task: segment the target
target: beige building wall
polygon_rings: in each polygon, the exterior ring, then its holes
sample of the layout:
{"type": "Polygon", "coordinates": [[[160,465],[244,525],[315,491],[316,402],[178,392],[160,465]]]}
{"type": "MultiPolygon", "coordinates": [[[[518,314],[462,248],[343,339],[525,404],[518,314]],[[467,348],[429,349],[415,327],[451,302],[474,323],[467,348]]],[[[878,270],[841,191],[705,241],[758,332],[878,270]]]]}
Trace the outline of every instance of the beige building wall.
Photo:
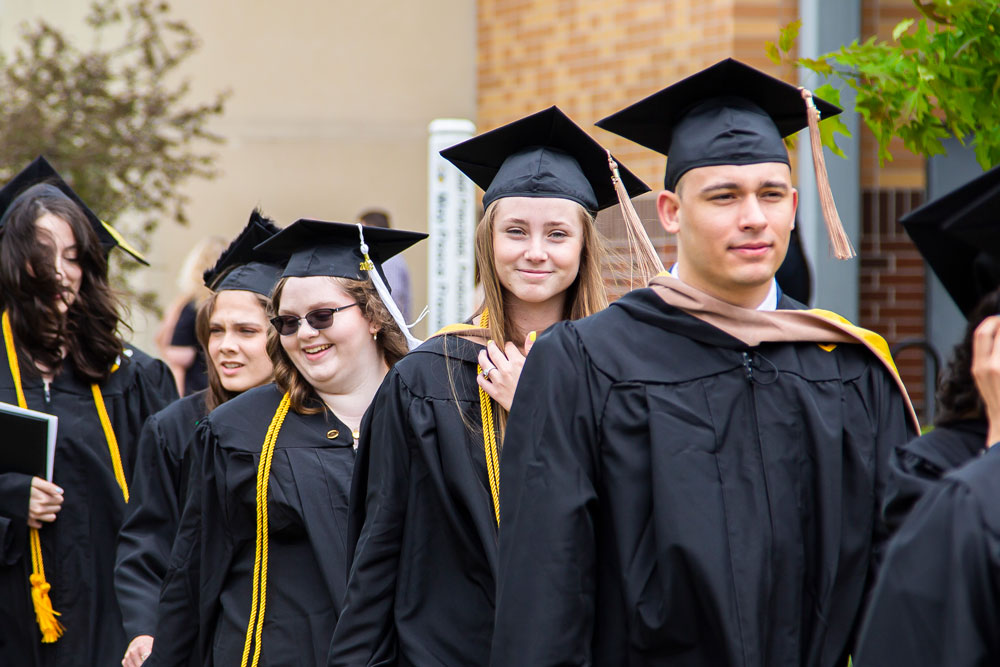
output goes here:
{"type": "MultiPolygon", "coordinates": [[[[211,127],[228,141],[217,149],[220,177],[212,181],[192,181],[185,185],[192,225],[185,229],[168,222],[160,226],[149,257],[153,265],[140,278],[159,292],[162,305],[175,295],[175,273],[189,247],[206,234],[233,235],[244,225],[252,208],[257,205],[284,226],[301,217],[353,222],[363,209],[377,206],[390,212],[394,226],[426,231],[427,125],[436,117],[476,118],[476,14],[473,0],[425,0],[417,2],[322,0],[286,0],[282,2],[173,0],[171,14],[188,22],[202,40],[202,47],[186,66],[193,100],[210,101],[215,91],[231,90],[224,116],[211,127]]],[[[70,0],[0,0],[0,47],[11,48],[20,22],[41,17],[77,36],[86,34],[82,21],[87,3],[70,0]]],[[[415,311],[426,302],[426,249],[420,245],[405,254],[413,277],[412,291],[415,311]]],[[[150,350],[153,322],[135,321],[137,343],[150,350]]]]}

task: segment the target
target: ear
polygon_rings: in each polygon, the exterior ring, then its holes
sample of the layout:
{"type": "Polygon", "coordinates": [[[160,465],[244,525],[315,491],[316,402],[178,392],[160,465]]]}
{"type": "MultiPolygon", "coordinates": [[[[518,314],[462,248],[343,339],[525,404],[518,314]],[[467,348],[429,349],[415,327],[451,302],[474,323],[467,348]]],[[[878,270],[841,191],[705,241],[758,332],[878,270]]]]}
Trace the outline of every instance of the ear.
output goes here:
{"type": "Polygon", "coordinates": [[[660,222],[665,231],[670,234],[677,234],[680,226],[680,216],[679,212],[680,202],[679,196],[673,191],[665,190],[660,192],[657,198],[657,211],[660,222]]]}

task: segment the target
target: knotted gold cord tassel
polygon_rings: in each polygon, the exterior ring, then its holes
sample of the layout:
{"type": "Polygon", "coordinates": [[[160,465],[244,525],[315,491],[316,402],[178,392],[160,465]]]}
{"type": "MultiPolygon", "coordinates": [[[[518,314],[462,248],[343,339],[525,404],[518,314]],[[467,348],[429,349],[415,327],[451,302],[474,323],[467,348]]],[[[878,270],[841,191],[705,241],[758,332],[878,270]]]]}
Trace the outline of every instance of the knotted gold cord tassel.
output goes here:
{"type": "MultiPolygon", "coordinates": [[[[49,594],[51,587],[45,579],[39,532],[37,528],[29,528],[29,537],[32,560],[32,573],[29,577],[32,600],[43,643],[53,643],[63,634],[64,628],[55,617],[59,615],[53,608],[49,594]]],[[[28,408],[24,394],[8,311],[2,313],[2,332],[6,353],[19,407],[28,408]]]]}
{"type": "Polygon", "coordinates": [[[827,173],[819,128],[820,113],[814,102],[812,92],[804,88],[799,88],[800,92],[806,104],[811,149],[818,192],[823,215],[834,256],[838,259],[844,260],[854,257],[856,253],[850,240],[846,233],[836,208],[827,173]]]}
{"type": "Polygon", "coordinates": [[[40,630],[42,643],[55,643],[64,632],[64,627],[55,617],[61,615],[53,609],[49,593],[51,587],[45,578],[42,559],[39,533],[37,529],[31,528],[30,533],[30,546],[32,554],[32,565],[34,573],[29,576],[31,587],[31,596],[36,616],[36,620],[40,630]]]}
{"type": "MultiPolygon", "coordinates": [[[[633,205],[630,197],[621,180],[618,165],[613,158],[610,151],[606,151],[608,156],[608,161],[612,174],[612,178],[627,232],[630,254],[632,261],[630,268],[637,268],[641,275],[639,277],[643,286],[664,269],[663,265],[633,205]]],[[[635,282],[630,275],[630,281],[635,282]]]]}

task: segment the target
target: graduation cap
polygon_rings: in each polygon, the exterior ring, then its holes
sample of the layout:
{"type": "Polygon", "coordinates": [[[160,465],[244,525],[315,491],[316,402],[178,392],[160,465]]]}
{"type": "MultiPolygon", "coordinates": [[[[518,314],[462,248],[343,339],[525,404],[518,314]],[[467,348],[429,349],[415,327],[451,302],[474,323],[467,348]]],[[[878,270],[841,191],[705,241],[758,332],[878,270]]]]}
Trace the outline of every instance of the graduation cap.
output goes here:
{"type": "Polygon", "coordinates": [[[899,220],[924,258],[962,312],[968,317],[982,297],[1000,286],[1000,219],[997,212],[1000,208],[1000,167],[996,167],[956,189],[906,214],[899,220]]]}
{"type": "Polygon", "coordinates": [[[265,261],[254,251],[254,247],[264,242],[280,231],[273,221],[263,216],[256,208],[252,213],[247,225],[220,256],[214,266],[206,270],[203,275],[205,285],[214,291],[233,290],[242,290],[254,292],[269,297],[284,268],[284,262],[277,260],[265,261]]]}
{"type": "MultiPolygon", "coordinates": [[[[593,213],[620,202],[609,169],[609,153],[556,106],[546,109],[443,150],[439,152],[485,191],[483,202],[484,208],[497,199],[514,196],[564,198],[578,203],[593,213]]],[[[619,165],[620,179],[631,198],[649,191],[649,187],[624,167],[619,165]]]]}
{"type": "Polygon", "coordinates": [[[840,222],[829,187],[818,129],[820,113],[824,119],[839,114],[841,109],[799,88],[733,59],[726,59],[641,100],[597,122],[597,126],[620,135],[668,156],[664,187],[673,191],[682,176],[692,169],[709,166],[758,164],[769,162],[790,163],[783,138],[808,127],[822,208],[836,256],[841,259],[853,256],[853,250],[840,222]]]}
{"type": "Polygon", "coordinates": [[[3,224],[7,211],[19,195],[32,186],[43,183],[56,187],[82,210],[95,232],[107,258],[113,248],[120,247],[138,261],[148,267],[149,263],[141,253],[132,246],[112,227],[97,216],[79,197],[43,156],[39,156],[20,172],[6,185],[0,191],[0,217],[0,225],[3,224]]]}
{"type": "Polygon", "coordinates": [[[384,303],[410,344],[411,349],[422,342],[411,336],[402,314],[392,299],[382,266],[385,261],[427,237],[426,233],[345,223],[300,219],[256,246],[256,250],[268,261],[288,259],[281,277],[333,276],[356,280],[371,279],[384,303]]]}
{"type": "Polygon", "coordinates": [[[557,107],[553,106],[443,150],[441,154],[484,190],[483,208],[504,197],[562,198],[576,202],[592,213],[619,203],[627,229],[630,249],[641,272],[650,278],[664,268],[630,200],[649,191],[649,187],[625,167],[616,162],[612,155],[557,107]]]}

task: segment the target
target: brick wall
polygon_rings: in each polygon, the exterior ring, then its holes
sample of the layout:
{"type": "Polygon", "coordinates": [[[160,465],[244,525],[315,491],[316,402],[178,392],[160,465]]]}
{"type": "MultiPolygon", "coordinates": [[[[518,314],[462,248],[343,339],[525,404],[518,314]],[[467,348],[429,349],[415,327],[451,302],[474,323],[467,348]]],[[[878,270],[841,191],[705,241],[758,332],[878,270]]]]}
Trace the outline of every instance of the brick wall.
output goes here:
{"type": "MultiPolygon", "coordinates": [[[[865,189],[862,195],[862,237],[859,250],[860,325],[879,332],[892,347],[908,341],[923,339],[925,335],[925,274],[924,261],[898,221],[899,217],[920,205],[924,198],[923,189],[865,189]]],[[[920,348],[914,347],[903,351],[896,356],[897,367],[918,413],[923,420],[927,407],[924,378],[925,356],[920,348]]]]}
{"type": "Polygon", "coordinates": [[[776,38],[779,26],[794,20],[798,0],[479,0],[478,5],[478,131],[489,130],[555,103],[652,187],[663,182],[664,158],[627,140],[592,126],[595,121],[725,57],[735,56],[779,76],[792,76],[769,63],[763,51],[764,40],[776,38]]]}

